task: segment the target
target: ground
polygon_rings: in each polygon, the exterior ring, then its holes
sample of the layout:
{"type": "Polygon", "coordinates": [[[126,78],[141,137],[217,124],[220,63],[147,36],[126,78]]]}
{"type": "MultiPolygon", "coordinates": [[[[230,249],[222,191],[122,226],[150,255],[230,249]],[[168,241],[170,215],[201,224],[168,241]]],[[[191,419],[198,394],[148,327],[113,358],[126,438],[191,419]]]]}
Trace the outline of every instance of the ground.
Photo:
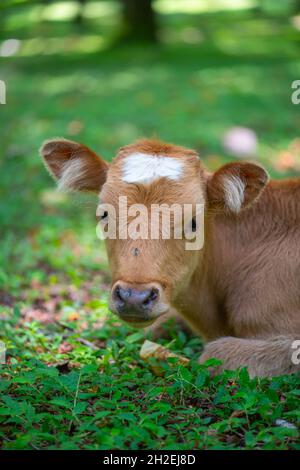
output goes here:
{"type": "Polygon", "coordinates": [[[206,366],[197,365],[202,346],[200,338],[186,336],[170,325],[169,339],[160,342],[192,360],[187,367],[164,363],[161,375],[156,375],[153,365],[139,359],[139,349],[145,337],[144,332],[131,329],[109,313],[107,305],[109,277],[103,243],[96,238],[95,223],[96,198],[57,194],[37,155],[43,139],[60,135],[89,145],[109,160],[119,147],[139,137],[156,135],[163,139],[198,149],[205,163],[212,170],[233,158],[222,150],[222,135],[230,126],[241,125],[254,129],[259,139],[258,160],[277,178],[299,174],[299,148],[300,108],[291,103],[291,84],[300,74],[299,35],[290,22],[264,18],[242,11],[200,15],[162,15],[165,34],[162,44],[156,47],[108,47],[95,25],[81,32],[64,22],[50,28],[49,23],[33,24],[29,34],[17,14],[7,25],[6,36],[13,34],[23,40],[20,56],[4,60],[0,75],[7,83],[7,105],[0,108],[1,128],[0,217],[1,225],[0,280],[1,325],[0,338],[7,347],[7,364],[1,366],[0,397],[0,440],[4,449],[275,449],[299,449],[299,376],[285,376],[272,379],[249,379],[247,371],[226,372],[212,379],[206,366]],[[281,418],[287,427],[278,424],[281,418]]]}

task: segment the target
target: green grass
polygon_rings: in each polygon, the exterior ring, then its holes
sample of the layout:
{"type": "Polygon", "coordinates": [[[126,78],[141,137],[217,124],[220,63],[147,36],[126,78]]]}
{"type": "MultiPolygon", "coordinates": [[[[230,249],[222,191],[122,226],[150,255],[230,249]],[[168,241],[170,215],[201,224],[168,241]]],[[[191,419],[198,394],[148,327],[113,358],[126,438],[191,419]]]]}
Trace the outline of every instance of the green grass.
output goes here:
{"type": "Polygon", "coordinates": [[[1,382],[0,434],[5,449],[57,449],[189,449],[193,448],[218,449],[256,448],[269,449],[297,449],[298,430],[275,426],[275,421],[280,418],[295,423],[299,417],[299,397],[298,380],[296,376],[280,377],[272,380],[250,379],[246,369],[236,372],[227,372],[211,378],[206,366],[199,366],[195,361],[200,344],[199,339],[188,339],[181,333],[174,335],[171,346],[174,351],[179,351],[192,359],[191,365],[186,367],[169,364],[160,365],[165,376],[159,378],[152,372],[151,363],[146,363],[139,359],[139,348],[144,334],[137,333],[111,319],[101,328],[95,326],[106,313],[106,303],[98,301],[83,310],[92,310],[85,320],[87,324],[81,331],[75,330],[74,322],[66,321],[46,327],[34,322],[16,326],[16,319],[6,323],[6,334],[12,358],[1,382]],[[65,354],[58,348],[63,344],[74,348],[65,354]],[[80,343],[83,339],[87,345],[80,343]]]}
{"type": "Polygon", "coordinates": [[[58,195],[38,156],[38,149],[44,139],[54,136],[63,136],[86,143],[110,160],[119,147],[139,137],[156,135],[165,140],[196,148],[209,168],[214,169],[233,158],[222,149],[221,136],[232,125],[250,126],[259,137],[259,159],[275,178],[297,174],[297,166],[282,170],[278,164],[286,148],[299,163],[299,151],[293,150],[300,126],[300,108],[291,104],[291,83],[300,75],[299,34],[288,20],[256,16],[255,11],[244,11],[194,14],[166,14],[159,17],[165,34],[159,47],[107,47],[115,33],[116,17],[90,19],[82,33],[67,22],[38,24],[33,14],[26,19],[20,14],[12,15],[1,33],[3,37],[19,37],[22,44],[19,56],[2,60],[0,78],[7,80],[7,106],[1,106],[0,216],[1,226],[0,275],[1,338],[7,345],[8,364],[1,366],[0,437],[4,449],[77,449],[138,449],[214,449],[299,449],[298,430],[275,426],[278,418],[298,426],[299,420],[299,378],[295,376],[250,380],[246,371],[230,372],[211,378],[205,366],[196,365],[202,346],[199,338],[190,338],[170,327],[170,340],[160,340],[173,350],[193,359],[187,368],[165,363],[163,377],[156,376],[150,364],[139,359],[139,350],[145,334],[131,329],[109,314],[107,304],[109,277],[103,245],[95,236],[95,198],[58,195]]]}

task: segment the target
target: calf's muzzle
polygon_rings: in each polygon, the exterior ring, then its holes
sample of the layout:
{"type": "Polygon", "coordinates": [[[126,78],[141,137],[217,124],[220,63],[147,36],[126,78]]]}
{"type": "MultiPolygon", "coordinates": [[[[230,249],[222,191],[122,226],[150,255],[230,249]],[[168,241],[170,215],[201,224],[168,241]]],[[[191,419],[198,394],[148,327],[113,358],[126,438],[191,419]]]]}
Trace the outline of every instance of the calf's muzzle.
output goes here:
{"type": "Polygon", "coordinates": [[[121,319],[130,323],[149,323],[156,319],[160,312],[159,306],[161,295],[161,289],[159,285],[149,284],[131,284],[119,281],[113,286],[111,294],[111,310],[118,315],[121,319]]]}

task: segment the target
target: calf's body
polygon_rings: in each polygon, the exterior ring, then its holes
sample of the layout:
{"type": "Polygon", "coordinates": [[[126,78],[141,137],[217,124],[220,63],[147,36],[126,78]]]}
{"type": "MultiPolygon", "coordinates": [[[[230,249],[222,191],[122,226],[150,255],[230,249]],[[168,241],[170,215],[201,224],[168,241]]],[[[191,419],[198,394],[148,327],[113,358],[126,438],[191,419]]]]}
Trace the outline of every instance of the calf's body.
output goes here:
{"type": "Polygon", "coordinates": [[[176,307],[193,325],[196,330],[208,340],[225,335],[232,335],[237,337],[256,338],[279,334],[291,334],[296,330],[300,335],[300,181],[269,182],[260,198],[255,204],[238,215],[218,214],[206,221],[206,241],[202,250],[197,254],[201,259],[187,287],[186,296],[182,293],[176,301],[176,307]]]}
{"type": "Polygon", "coordinates": [[[225,368],[235,368],[247,365],[251,375],[275,375],[300,371],[299,365],[292,363],[293,343],[300,338],[300,180],[292,180],[278,182],[272,181],[268,184],[258,202],[238,215],[218,214],[206,221],[206,242],[202,252],[198,254],[202,258],[185,292],[176,301],[174,306],[188,321],[197,332],[209,342],[201,358],[202,362],[211,357],[221,358],[225,368]]]}
{"type": "MultiPolygon", "coordinates": [[[[269,182],[265,171],[257,165],[241,162],[232,163],[211,174],[204,168],[196,152],[180,147],[155,141],[141,141],[121,149],[117,156],[109,166],[86,147],[66,140],[59,139],[45,143],[40,151],[49,170],[62,186],[72,190],[88,190],[100,193],[101,202],[117,205],[117,197],[124,194],[131,203],[142,203],[147,206],[157,202],[205,204],[204,226],[205,236],[204,247],[193,252],[186,251],[181,240],[106,240],[112,276],[111,309],[126,321],[144,326],[174,308],[208,342],[199,361],[212,357],[220,358],[225,368],[247,366],[251,375],[275,375],[300,371],[299,361],[292,360],[294,343],[300,336],[300,179],[269,182]]],[[[191,225],[193,231],[197,229],[193,218],[191,225]]],[[[107,224],[107,210],[102,217],[107,224]]]]}

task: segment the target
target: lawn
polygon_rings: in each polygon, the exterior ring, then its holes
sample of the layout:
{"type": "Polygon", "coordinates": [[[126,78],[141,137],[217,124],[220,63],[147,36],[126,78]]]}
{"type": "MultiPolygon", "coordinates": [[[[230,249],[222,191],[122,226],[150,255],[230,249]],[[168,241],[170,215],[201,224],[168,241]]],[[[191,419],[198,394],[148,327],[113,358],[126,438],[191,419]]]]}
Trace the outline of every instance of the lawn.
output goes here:
{"type": "Polygon", "coordinates": [[[0,35],[0,39],[13,36],[21,39],[21,48],[17,56],[1,60],[0,78],[7,83],[7,105],[0,107],[1,136],[0,209],[1,234],[0,269],[0,338],[7,347],[7,365],[0,365],[0,442],[5,449],[299,449],[299,376],[285,376],[268,379],[250,379],[245,369],[211,377],[207,367],[196,364],[202,347],[200,338],[186,336],[170,324],[168,338],[159,342],[192,360],[186,367],[169,362],[162,365],[162,374],[158,376],[150,363],[141,360],[138,353],[146,334],[122,323],[107,310],[109,275],[103,244],[97,239],[95,218],[96,198],[57,193],[38,156],[38,149],[45,138],[60,136],[84,142],[110,161],[118,148],[142,136],[153,136],[197,149],[208,167],[213,170],[233,158],[222,149],[222,136],[229,127],[237,125],[250,127],[257,133],[259,144],[258,160],[277,178],[299,174],[299,148],[300,108],[291,103],[291,83],[300,77],[300,35],[292,23],[278,18],[258,17],[253,10],[196,14],[160,13],[165,36],[159,46],[110,47],[108,38],[113,35],[115,16],[107,10],[105,28],[94,19],[81,31],[67,22],[35,22],[34,9],[27,19],[31,27],[26,29],[22,17],[13,14],[0,35]]]}

